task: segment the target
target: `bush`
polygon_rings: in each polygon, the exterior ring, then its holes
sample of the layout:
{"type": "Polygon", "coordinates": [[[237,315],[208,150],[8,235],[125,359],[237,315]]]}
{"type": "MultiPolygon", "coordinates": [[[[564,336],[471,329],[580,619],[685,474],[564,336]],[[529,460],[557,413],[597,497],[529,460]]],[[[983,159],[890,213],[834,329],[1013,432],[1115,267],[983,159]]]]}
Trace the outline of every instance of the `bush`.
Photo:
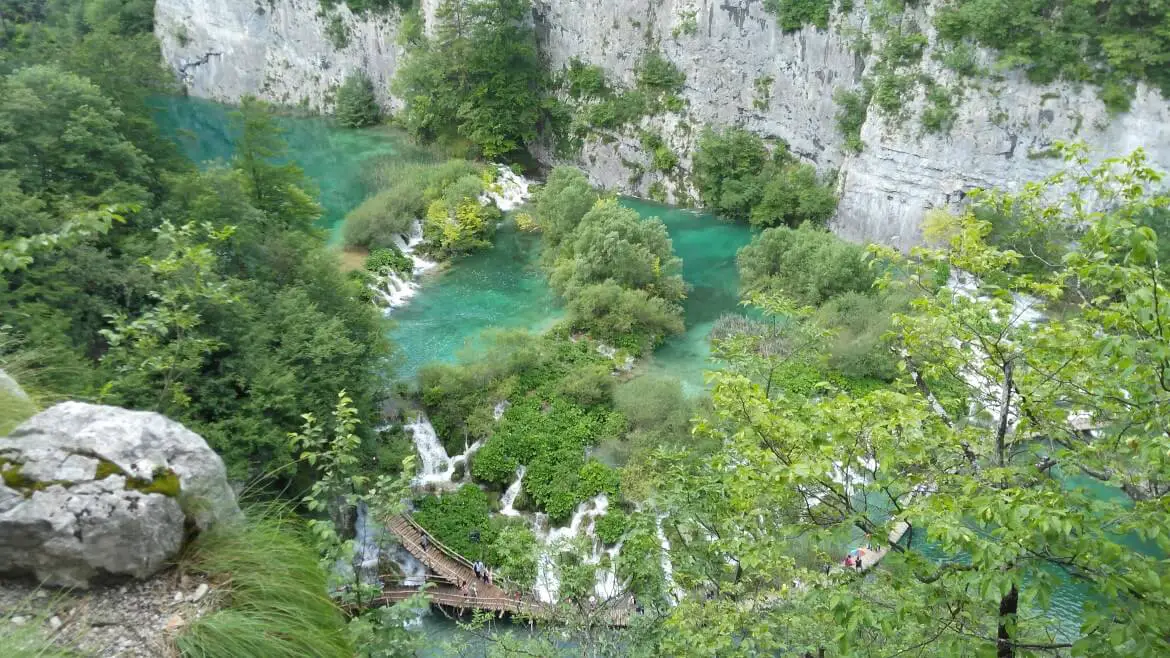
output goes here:
{"type": "Polygon", "coordinates": [[[483,223],[474,231],[443,233],[446,218],[451,218],[453,208],[457,211],[464,201],[474,198],[478,206],[478,197],[483,188],[482,178],[483,166],[463,160],[450,160],[436,164],[418,164],[396,168],[379,176],[388,186],[365,201],[346,216],[343,228],[343,240],[347,246],[373,249],[394,247],[397,243],[397,237],[410,235],[416,220],[422,220],[436,200],[444,200],[447,205],[436,209],[430,239],[434,239],[440,252],[445,251],[443,244],[480,244],[476,241],[493,230],[496,223],[485,220],[495,214],[494,209],[471,210],[467,207],[461,222],[459,218],[453,220],[456,229],[470,229],[474,219],[483,223]],[[461,185],[451,190],[457,181],[461,185]]]}
{"type": "Polygon", "coordinates": [[[343,126],[354,128],[370,126],[376,124],[380,119],[380,110],[376,100],[374,86],[369,77],[363,71],[349,74],[337,93],[335,107],[335,116],[343,126]]]}
{"type": "Polygon", "coordinates": [[[576,289],[568,298],[566,306],[569,325],[573,330],[585,332],[595,339],[639,354],[658,344],[669,335],[680,334],[685,330],[681,308],[659,297],[655,297],[644,291],[623,288],[613,280],[576,289]]]}
{"type": "Polygon", "coordinates": [[[580,170],[569,167],[558,167],[553,169],[545,184],[536,194],[534,200],[534,212],[542,231],[546,246],[555,247],[567,236],[573,233],[582,219],[600,198],[598,194],[589,183],[587,178],[580,170]]]}
{"type": "Polygon", "coordinates": [[[860,153],[864,147],[861,137],[861,129],[866,119],[868,108],[872,95],[872,87],[867,81],[859,90],[838,90],[833,97],[839,108],[836,119],[838,129],[845,138],[845,149],[854,153],[860,153]]]}
{"type": "Polygon", "coordinates": [[[468,483],[455,491],[441,496],[427,495],[417,502],[413,518],[438,540],[453,550],[469,559],[482,559],[485,555],[485,547],[494,542],[498,528],[489,522],[489,506],[487,496],[479,487],[468,483]],[[472,541],[473,532],[479,534],[478,542],[472,541]]]}
{"type": "Polygon", "coordinates": [[[594,523],[594,530],[597,537],[606,545],[614,545],[620,540],[622,535],[626,532],[628,525],[629,518],[625,513],[618,509],[611,507],[604,515],[596,519],[594,523]]]}
{"type": "Polygon", "coordinates": [[[664,224],[656,218],[642,220],[635,211],[619,206],[614,200],[602,200],[582,217],[566,250],[552,268],[550,283],[555,290],[570,299],[578,288],[611,280],[624,288],[639,289],[668,301],[676,301],[685,297],[686,285],[681,276],[681,260],[674,255],[672,244],[664,224]]]}
{"type": "Polygon", "coordinates": [[[771,156],[760,137],[737,127],[720,132],[708,128],[700,138],[694,160],[695,182],[705,203],[718,213],[734,219],[749,220],[755,226],[768,226],[780,223],[795,226],[803,222],[824,223],[834,212],[836,205],[836,193],[828,183],[822,183],[812,166],[799,164],[782,143],[771,156]]]}
{"type": "Polygon", "coordinates": [[[834,297],[825,302],[818,311],[815,317],[819,325],[836,330],[829,343],[829,366],[850,379],[875,379],[891,381],[898,376],[897,359],[885,335],[892,329],[892,314],[900,305],[888,296],[851,291],[834,297]]]}
{"type": "Polygon", "coordinates": [[[382,274],[388,272],[393,272],[401,274],[410,274],[413,270],[413,261],[396,247],[377,249],[369,255],[365,262],[365,269],[371,272],[382,274]]]}
{"type": "Polygon", "coordinates": [[[638,87],[644,90],[666,94],[677,94],[682,92],[686,79],[685,73],[680,70],[658,50],[645,52],[639,60],[635,69],[638,87]]]}
{"type": "Polygon", "coordinates": [[[764,6],[767,11],[778,17],[778,21],[783,31],[793,31],[798,30],[808,23],[822,29],[827,29],[833,0],[765,0],[764,6]]]}
{"type": "Polygon", "coordinates": [[[589,459],[580,469],[579,474],[581,494],[587,498],[595,497],[603,493],[613,498],[617,495],[619,486],[619,477],[617,471],[609,466],[595,459],[589,459]]]}
{"type": "Polygon", "coordinates": [[[720,132],[707,127],[700,137],[693,161],[694,181],[704,203],[717,213],[733,219],[748,220],[751,210],[762,196],[762,186],[759,176],[770,156],[760,136],[738,128],[729,128],[720,132]]]}
{"type": "Polygon", "coordinates": [[[814,168],[810,165],[793,163],[777,168],[764,185],[762,198],[751,210],[750,223],[757,227],[767,227],[781,224],[794,227],[807,222],[814,225],[824,225],[835,211],[837,200],[834,190],[828,184],[822,184],[814,168]]]}
{"type": "Polygon", "coordinates": [[[777,291],[801,304],[816,306],[830,298],[850,291],[867,292],[873,287],[874,275],[863,260],[865,251],[863,247],[846,242],[828,232],[804,224],[796,229],[779,227],[768,229],[753,238],[750,244],[740,249],[737,258],[743,292],[777,291]]]}

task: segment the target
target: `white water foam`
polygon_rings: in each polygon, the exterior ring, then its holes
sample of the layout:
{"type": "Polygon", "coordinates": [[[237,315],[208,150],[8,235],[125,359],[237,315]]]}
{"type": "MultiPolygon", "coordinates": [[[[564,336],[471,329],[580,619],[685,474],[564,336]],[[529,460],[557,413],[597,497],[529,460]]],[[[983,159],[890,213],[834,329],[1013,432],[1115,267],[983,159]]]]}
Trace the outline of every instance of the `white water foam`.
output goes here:
{"type": "Polygon", "coordinates": [[[520,513],[514,509],[513,505],[521,490],[524,476],[526,471],[526,467],[522,465],[517,468],[517,479],[509,486],[500,499],[501,505],[501,509],[499,513],[504,516],[519,517],[520,513]]]}
{"type": "Polygon", "coordinates": [[[510,168],[503,165],[497,165],[497,179],[481,197],[481,203],[493,202],[503,212],[509,212],[520,206],[531,197],[530,187],[531,183],[528,179],[513,172],[510,168]]]}
{"type": "MultiPolygon", "coordinates": [[[[593,529],[593,521],[606,513],[609,505],[608,497],[603,493],[592,499],[581,503],[572,516],[569,524],[565,527],[551,528],[547,527],[547,514],[537,514],[534,523],[534,532],[540,542],[544,544],[537,562],[537,576],[535,588],[539,601],[553,604],[559,597],[559,587],[560,583],[555,560],[556,555],[568,548],[567,544],[584,530],[588,536],[595,537],[593,529]]],[[[591,554],[585,561],[592,564],[598,564],[600,560],[599,542],[595,538],[591,554]]],[[[600,582],[594,587],[599,593],[609,585],[600,582]]],[[[606,574],[601,574],[599,579],[604,579],[606,574]]]]}
{"type": "MultiPolygon", "coordinates": [[[[412,423],[405,424],[404,428],[410,432],[420,459],[420,471],[413,481],[414,486],[430,486],[440,488],[450,488],[459,483],[454,482],[453,478],[456,467],[461,463],[465,464],[469,456],[482,446],[482,439],[466,447],[464,454],[449,457],[429,420],[421,412],[412,423]]],[[[466,471],[463,480],[469,479],[466,471]]]]}

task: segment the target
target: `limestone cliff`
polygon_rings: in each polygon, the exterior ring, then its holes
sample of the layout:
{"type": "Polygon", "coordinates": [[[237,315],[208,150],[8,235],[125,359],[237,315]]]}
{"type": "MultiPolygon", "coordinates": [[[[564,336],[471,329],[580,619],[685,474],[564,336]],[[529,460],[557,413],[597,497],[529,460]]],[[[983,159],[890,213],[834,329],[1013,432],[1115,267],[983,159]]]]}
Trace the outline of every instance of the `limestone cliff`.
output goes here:
{"type": "MultiPolygon", "coordinates": [[[[1170,103],[1142,85],[1130,112],[1111,117],[1092,89],[1058,84],[1037,87],[1011,72],[969,83],[949,131],[927,134],[916,119],[924,103],[920,89],[907,101],[907,120],[887,120],[871,109],[862,128],[863,152],[849,155],[836,125],[835,89],[855,87],[877,56],[856,54],[853,39],[871,20],[860,7],[824,31],[811,27],[784,33],[758,0],[535,0],[534,19],[542,51],[555,71],[575,57],[604,67],[611,79],[633,85],[635,63],[646,48],[657,47],[686,75],[683,111],[642,120],[683,157],[683,172],[689,165],[689,154],[703,125],[740,125],[764,136],[785,139],[794,152],[826,172],[837,171],[841,201],[833,228],[853,240],[877,240],[905,248],[920,240],[919,224],[927,209],[955,203],[975,187],[1011,187],[1053,172],[1061,163],[1044,155],[1054,141],[1080,139],[1101,155],[1121,154],[1145,145],[1157,165],[1170,169],[1170,103]]],[[[372,15],[354,16],[339,6],[336,20],[320,14],[318,0],[273,0],[251,3],[222,0],[156,0],[156,26],[166,58],[195,95],[230,101],[250,92],[280,102],[328,109],[333,88],[353,69],[364,68],[375,81],[386,105],[393,105],[387,85],[402,54],[395,41],[400,20],[372,15]],[[329,20],[343,22],[350,44],[337,50],[326,35],[329,20]]],[[[645,195],[657,179],[673,199],[683,195],[676,185],[686,177],[632,176],[631,164],[648,161],[636,135],[587,141],[578,162],[596,182],[623,192],[645,195]]],[[[930,29],[933,6],[928,2],[908,14],[931,38],[920,64],[922,72],[945,84],[956,76],[932,59],[936,46],[930,29]]],[[[438,0],[423,0],[423,16],[433,16],[438,0]]]]}

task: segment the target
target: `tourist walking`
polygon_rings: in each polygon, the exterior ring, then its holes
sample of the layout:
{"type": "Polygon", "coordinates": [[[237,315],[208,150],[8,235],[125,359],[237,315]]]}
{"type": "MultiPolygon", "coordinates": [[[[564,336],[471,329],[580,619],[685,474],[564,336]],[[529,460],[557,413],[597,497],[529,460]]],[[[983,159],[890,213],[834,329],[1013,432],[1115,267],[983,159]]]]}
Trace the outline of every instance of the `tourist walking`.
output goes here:
{"type": "Polygon", "coordinates": [[[422,534],[421,543],[422,550],[425,554],[429,549],[430,544],[428,535],[425,532],[422,534]]]}

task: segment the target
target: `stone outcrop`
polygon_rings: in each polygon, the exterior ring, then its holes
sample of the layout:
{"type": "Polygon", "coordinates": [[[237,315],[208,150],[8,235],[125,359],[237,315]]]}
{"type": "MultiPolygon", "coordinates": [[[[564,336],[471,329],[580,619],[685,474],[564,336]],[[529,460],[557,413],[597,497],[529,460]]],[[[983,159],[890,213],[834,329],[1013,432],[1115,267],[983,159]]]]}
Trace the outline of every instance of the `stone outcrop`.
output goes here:
{"type": "Polygon", "coordinates": [[[388,88],[403,50],[395,43],[400,20],[397,15],[364,14],[356,17],[341,1],[326,15],[318,0],[158,0],[155,9],[155,31],[165,57],[190,95],[232,103],[248,93],[274,102],[321,111],[331,110],[335,91],[352,71],[366,71],[371,78],[380,102],[387,107],[393,107],[388,88]],[[331,30],[344,35],[345,45],[339,48],[331,30]]]}
{"type": "MultiPolygon", "coordinates": [[[[920,241],[920,223],[928,209],[955,204],[976,187],[1013,187],[1055,172],[1062,163],[1045,155],[1056,140],[1083,140],[1099,156],[1123,154],[1145,145],[1155,165],[1170,170],[1170,105],[1156,92],[1141,85],[1131,111],[1112,117],[1090,87],[1065,84],[1033,85],[1016,73],[969,81],[952,128],[943,134],[926,134],[918,118],[924,103],[922,91],[907,101],[907,120],[891,121],[871,107],[861,133],[866,148],[856,156],[846,152],[836,122],[835,91],[856,86],[876,61],[876,55],[862,56],[853,50],[854,35],[868,27],[864,2],[825,30],[810,27],[784,33],[758,0],[534,0],[534,20],[542,52],[552,69],[558,70],[574,58],[603,66],[611,79],[633,85],[637,59],[647,48],[656,47],[686,75],[684,112],[647,118],[640,127],[657,132],[682,159],[682,173],[703,125],[739,125],[765,136],[784,139],[795,153],[827,173],[837,171],[841,202],[832,227],[849,239],[881,241],[905,248],[920,241]]],[[[384,95],[402,54],[394,48],[398,19],[351,15],[343,8],[336,9],[356,37],[346,49],[335,51],[324,36],[325,19],[318,16],[318,0],[271,0],[263,10],[225,0],[156,0],[156,23],[165,56],[195,95],[231,101],[248,92],[291,105],[306,97],[311,107],[326,107],[330,92],[352,67],[365,67],[384,95]],[[174,35],[185,24],[189,41],[180,49],[174,35]]],[[[633,130],[628,135],[589,140],[577,161],[595,182],[626,193],[646,195],[654,182],[662,183],[672,199],[693,195],[680,176],[636,175],[636,167],[649,161],[633,130]]],[[[919,69],[941,83],[954,82],[954,74],[932,58],[937,48],[930,28],[936,3],[924,2],[906,14],[931,37],[919,69]]],[[[422,0],[422,15],[432,20],[439,0],[422,0]]],[[[983,52],[985,65],[995,58],[983,52]]]]}
{"type": "Polygon", "coordinates": [[[241,515],[233,492],[227,482],[223,462],[198,435],[159,414],[67,401],[35,415],[0,441],[0,573],[31,575],[51,585],[83,587],[104,577],[148,577],[177,555],[189,530],[203,530],[241,515]]]}

